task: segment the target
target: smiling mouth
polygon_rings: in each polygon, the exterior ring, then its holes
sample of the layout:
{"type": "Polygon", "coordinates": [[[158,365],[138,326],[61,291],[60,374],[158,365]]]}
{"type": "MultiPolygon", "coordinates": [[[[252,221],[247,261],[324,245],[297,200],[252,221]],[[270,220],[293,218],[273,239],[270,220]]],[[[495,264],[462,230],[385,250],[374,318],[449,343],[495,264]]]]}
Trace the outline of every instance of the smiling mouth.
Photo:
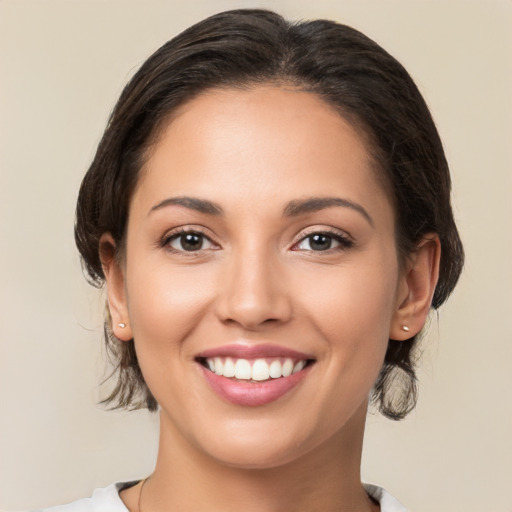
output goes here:
{"type": "Polygon", "coordinates": [[[204,367],[211,372],[230,379],[235,380],[257,383],[285,378],[295,374],[314,363],[314,359],[271,358],[266,358],[248,359],[228,357],[200,357],[195,359],[204,367]]]}

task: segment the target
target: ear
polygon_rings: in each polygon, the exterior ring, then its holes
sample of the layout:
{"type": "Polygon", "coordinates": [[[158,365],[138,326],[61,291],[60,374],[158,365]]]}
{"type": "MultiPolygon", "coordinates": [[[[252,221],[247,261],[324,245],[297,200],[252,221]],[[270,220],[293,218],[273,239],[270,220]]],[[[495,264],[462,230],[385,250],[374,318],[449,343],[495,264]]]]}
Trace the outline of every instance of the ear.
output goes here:
{"type": "Polygon", "coordinates": [[[406,340],[418,334],[424,325],[431,306],[432,299],[438,279],[441,250],[439,238],[436,233],[425,236],[418,246],[415,252],[408,257],[398,288],[396,309],[390,328],[390,339],[397,340],[406,340]]]}
{"type": "Polygon", "coordinates": [[[133,338],[128,311],[125,284],[124,270],[116,255],[116,245],[114,240],[110,233],[105,233],[101,236],[99,246],[100,258],[106,283],[108,306],[112,324],[112,331],[117,338],[123,341],[128,341],[133,338]]]}

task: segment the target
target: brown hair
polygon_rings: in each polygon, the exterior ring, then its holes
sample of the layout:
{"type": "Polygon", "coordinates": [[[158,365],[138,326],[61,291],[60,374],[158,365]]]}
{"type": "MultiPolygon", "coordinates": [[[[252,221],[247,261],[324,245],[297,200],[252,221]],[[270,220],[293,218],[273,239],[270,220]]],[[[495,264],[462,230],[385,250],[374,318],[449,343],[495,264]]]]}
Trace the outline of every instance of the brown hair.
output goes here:
{"type": "MultiPolygon", "coordinates": [[[[316,94],[328,102],[365,134],[379,173],[386,184],[395,208],[398,253],[403,260],[427,233],[438,233],[441,245],[440,274],[432,305],[436,309],[445,301],[455,286],[463,266],[463,250],[454,221],[450,201],[451,181],[440,138],[425,102],[411,78],[400,63],[373,41],[354,29],[331,21],[321,20],[292,23],[272,12],[263,10],[237,10],[217,14],[192,26],[165,44],[148,58],[124,89],[114,109],[93,161],[81,184],[76,213],[75,240],[90,280],[95,286],[102,286],[104,279],[99,253],[99,239],[103,233],[110,232],[118,248],[123,247],[129,204],[148,148],[160,128],[176,108],[207,89],[218,87],[248,87],[261,83],[288,84],[316,94]]],[[[415,406],[417,393],[413,351],[418,339],[414,336],[406,342],[390,340],[382,369],[373,389],[373,400],[385,416],[400,420],[415,406]]],[[[107,347],[115,368],[116,386],[104,402],[120,407],[157,409],[157,403],[146,385],[139,367],[133,341],[122,342],[113,336],[108,317],[104,327],[107,347]]]]}

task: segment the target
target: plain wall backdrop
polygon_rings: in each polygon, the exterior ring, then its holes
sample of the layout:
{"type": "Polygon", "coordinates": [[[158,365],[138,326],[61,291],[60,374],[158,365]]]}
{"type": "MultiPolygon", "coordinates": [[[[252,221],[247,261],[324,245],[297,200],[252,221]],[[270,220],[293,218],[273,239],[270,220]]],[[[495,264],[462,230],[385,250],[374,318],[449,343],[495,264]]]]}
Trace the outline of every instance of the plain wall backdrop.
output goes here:
{"type": "Polygon", "coordinates": [[[453,175],[455,212],[467,253],[466,269],[454,295],[433,320],[423,347],[418,408],[403,422],[395,423],[373,414],[369,416],[362,472],[364,480],[384,485],[414,512],[511,512],[512,446],[512,336],[510,326],[512,307],[512,182],[511,159],[512,127],[512,1],[352,0],[198,1],[0,0],[0,510],[31,509],[89,496],[93,488],[116,481],[138,479],[151,473],[156,454],[157,416],[142,412],[106,412],[97,403],[103,394],[99,385],[105,369],[102,348],[103,296],[88,286],[83,278],[72,235],[75,200],[81,179],[91,160],[110,111],[124,84],[149,54],[181,30],[214,12],[237,7],[270,7],[292,19],[327,17],[361,29],[401,61],[412,75],[431,108],[446,149],[453,175]]]}

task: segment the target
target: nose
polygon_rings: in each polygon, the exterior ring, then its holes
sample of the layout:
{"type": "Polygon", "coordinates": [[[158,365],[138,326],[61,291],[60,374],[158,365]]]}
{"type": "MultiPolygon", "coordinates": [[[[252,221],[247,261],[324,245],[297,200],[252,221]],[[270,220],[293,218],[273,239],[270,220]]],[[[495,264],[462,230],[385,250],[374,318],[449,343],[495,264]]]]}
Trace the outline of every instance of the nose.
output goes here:
{"type": "Polygon", "coordinates": [[[283,270],[278,261],[278,257],[270,255],[265,251],[259,251],[253,247],[242,254],[233,254],[225,264],[221,277],[218,298],[216,302],[216,314],[223,323],[236,324],[247,330],[257,330],[269,324],[275,325],[287,322],[291,318],[292,312],[291,290],[287,284],[283,270]]]}

